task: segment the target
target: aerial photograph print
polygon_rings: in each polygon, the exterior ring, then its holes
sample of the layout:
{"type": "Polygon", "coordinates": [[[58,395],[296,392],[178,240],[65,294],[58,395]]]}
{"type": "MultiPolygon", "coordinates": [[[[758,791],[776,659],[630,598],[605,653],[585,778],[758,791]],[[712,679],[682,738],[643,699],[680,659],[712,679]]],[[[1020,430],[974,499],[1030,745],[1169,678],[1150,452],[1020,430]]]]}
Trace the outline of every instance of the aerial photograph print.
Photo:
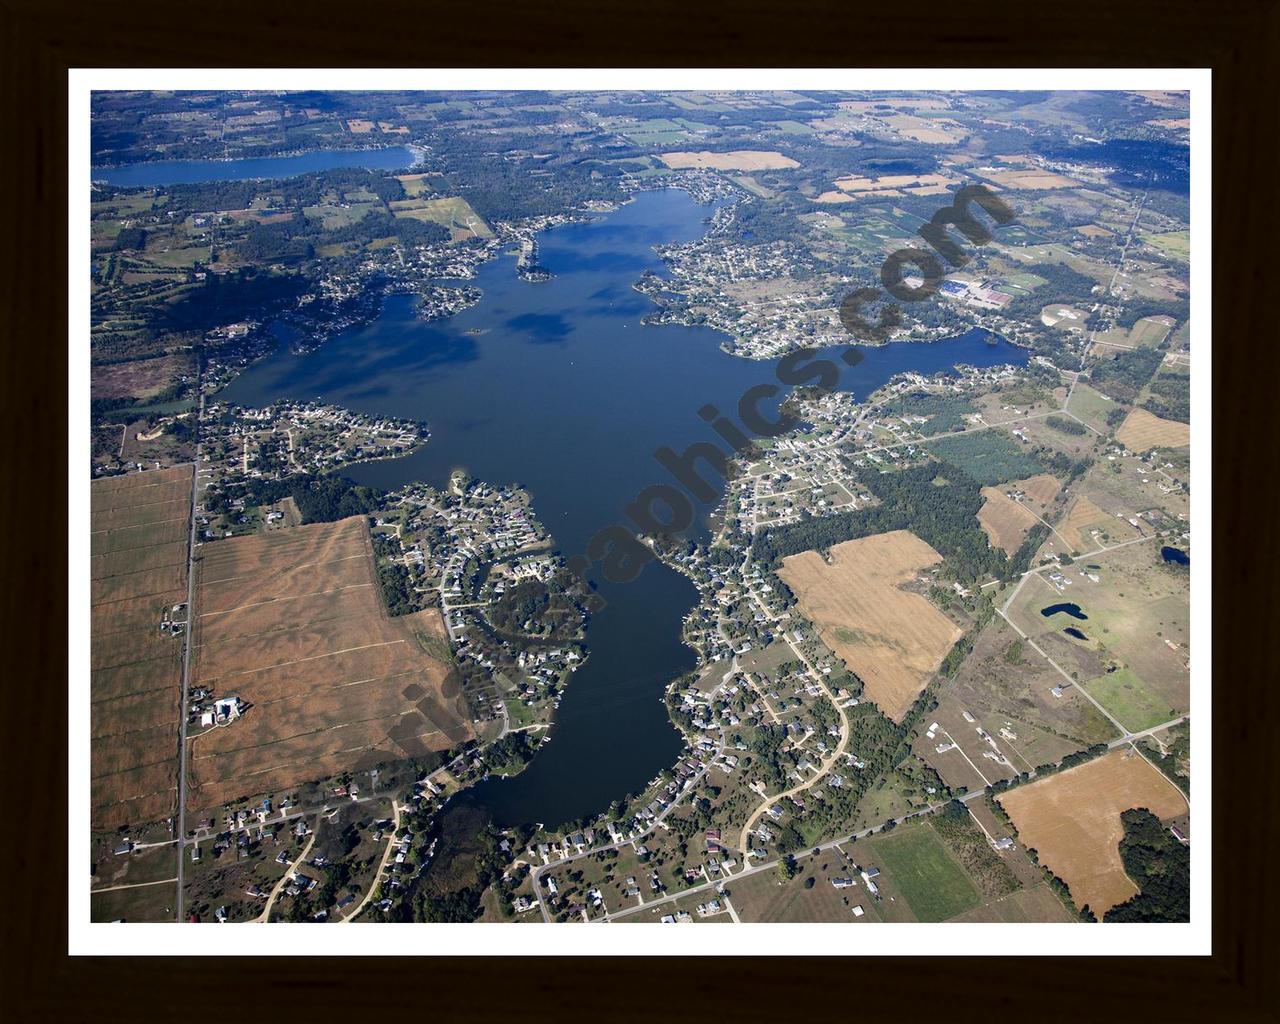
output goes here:
{"type": "Polygon", "coordinates": [[[706,943],[684,928],[594,930],[589,925],[722,925],[716,940],[747,951],[773,923],[849,925],[826,939],[849,951],[975,933],[1016,952],[1026,925],[1053,925],[1060,950],[1118,948],[1142,933],[1113,925],[1208,926],[1192,842],[1208,846],[1207,790],[1192,821],[1192,702],[1207,730],[1207,628],[1192,605],[1206,599],[1208,538],[1191,525],[1208,498],[1207,394],[1192,373],[1208,374],[1208,308],[1190,288],[1209,236],[1192,191],[1194,76],[1078,74],[1072,89],[927,76],[915,88],[850,73],[743,74],[691,89],[677,76],[584,75],[578,88],[458,72],[456,87],[363,85],[358,75],[219,76],[87,74],[71,148],[73,436],[71,545],[89,625],[72,641],[71,928],[100,950],[270,949],[274,929],[145,929],[134,924],[291,925],[309,948],[372,952],[396,929],[332,929],[342,924],[422,924],[423,952],[485,936],[478,948],[681,951],[706,943]]]}

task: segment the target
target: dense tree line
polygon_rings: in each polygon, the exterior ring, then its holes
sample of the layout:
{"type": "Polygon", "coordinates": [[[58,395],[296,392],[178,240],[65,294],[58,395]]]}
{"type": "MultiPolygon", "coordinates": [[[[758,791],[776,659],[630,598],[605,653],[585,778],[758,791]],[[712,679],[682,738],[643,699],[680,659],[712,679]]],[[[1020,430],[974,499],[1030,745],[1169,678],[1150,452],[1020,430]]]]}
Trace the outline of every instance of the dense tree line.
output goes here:
{"type": "Polygon", "coordinates": [[[1040,311],[1049,303],[1062,303],[1073,306],[1091,305],[1093,301],[1093,289],[1099,285],[1095,279],[1079,272],[1064,264],[1038,264],[1029,269],[1037,276],[1045,279],[1046,284],[1037,286],[1031,293],[1018,295],[1001,311],[1008,319],[1039,323],[1040,311]]]}
{"type": "Polygon", "coordinates": [[[389,561],[390,556],[399,555],[399,546],[383,534],[373,534],[373,541],[377,562],[377,578],[388,613],[392,617],[420,611],[420,601],[412,585],[412,579],[406,566],[402,563],[389,561]]]}
{"type": "Polygon", "coordinates": [[[1117,402],[1131,403],[1141,389],[1151,378],[1163,360],[1163,353],[1153,349],[1137,348],[1129,350],[1122,350],[1113,358],[1104,360],[1093,367],[1090,373],[1091,383],[1117,402]]]}
{"type": "Polygon", "coordinates": [[[256,479],[226,488],[226,498],[244,497],[247,504],[260,505],[274,504],[289,496],[293,498],[301,514],[303,523],[331,522],[352,516],[368,514],[377,508],[380,495],[375,489],[355,484],[343,477],[326,474],[304,474],[279,480],[256,479]]]}
{"type": "Polygon", "coordinates": [[[1142,403],[1143,407],[1157,416],[1186,423],[1190,422],[1191,399],[1190,392],[1190,379],[1188,375],[1160,373],[1149,383],[1149,397],[1142,403]]]}
{"type": "Polygon", "coordinates": [[[1062,433],[1074,436],[1079,436],[1085,434],[1087,429],[1084,425],[1069,417],[1054,414],[1047,417],[1045,421],[1048,426],[1062,433]]]}
{"type": "Polygon", "coordinates": [[[930,436],[963,429],[965,425],[964,416],[975,411],[973,404],[963,396],[940,395],[926,392],[916,392],[901,397],[896,403],[895,411],[900,415],[929,417],[918,429],[923,435],[930,436]]]}
{"type": "Polygon", "coordinates": [[[1190,920],[1190,849],[1180,841],[1148,809],[1130,809],[1121,814],[1124,835],[1120,842],[1120,854],[1126,872],[1141,891],[1128,901],[1107,911],[1104,918],[1106,922],[1186,922],[1190,920]]]}
{"type": "Polygon", "coordinates": [[[990,545],[976,518],[984,500],[979,483],[957,466],[931,463],[894,472],[870,475],[863,483],[881,502],[877,506],[799,522],[775,528],[757,537],[754,547],[755,558],[770,564],[784,557],[808,550],[822,550],[841,542],[900,529],[910,530],[945,556],[948,568],[960,579],[972,581],[987,575],[1002,575],[1008,565],[1004,554],[990,545]]]}
{"type": "Polygon", "coordinates": [[[209,274],[201,284],[185,293],[179,300],[156,310],[153,326],[165,332],[189,330],[203,332],[234,322],[248,320],[265,321],[278,309],[293,307],[307,286],[305,279],[295,274],[275,273],[254,268],[245,268],[222,274],[209,274]]]}

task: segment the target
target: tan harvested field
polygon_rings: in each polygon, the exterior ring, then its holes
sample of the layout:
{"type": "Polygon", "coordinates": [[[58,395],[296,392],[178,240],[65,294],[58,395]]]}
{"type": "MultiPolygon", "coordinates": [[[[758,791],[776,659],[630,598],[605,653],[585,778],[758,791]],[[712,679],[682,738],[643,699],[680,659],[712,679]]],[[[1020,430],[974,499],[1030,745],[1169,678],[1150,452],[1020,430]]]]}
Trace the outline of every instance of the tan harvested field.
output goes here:
{"type": "Polygon", "coordinates": [[[1057,525],[1057,533],[1072,546],[1073,550],[1083,552],[1092,550],[1098,546],[1099,539],[1090,532],[1095,529],[1108,534],[1110,544],[1129,539],[1137,535],[1136,531],[1125,521],[1107,513],[1087,497],[1080,495],[1072,503],[1062,523],[1057,525]]]}
{"type": "Polygon", "coordinates": [[[675,152],[659,154],[661,160],[671,169],[704,168],[723,170],[752,171],[794,168],[800,166],[798,162],[776,151],[761,151],[745,150],[728,152],[675,152]]]}
{"type": "Polygon", "coordinates": [[[1059,481],[1050,474],[1039,474],[1033,477],[999,486],[985,487],[981,492],[986,500],[977,516],[993,547],[998,547],[1012,556],[1059,490],[1059,481]],[[1009,497],[1008,492],[1022,490],[1026,497],[1020,502],[1009,497]]]}
{"type": "Polygon", "coordinates": [[[373,557],[365,519],[357,517],[222,541],[203,547],[198,564],[192,681],[222,697],[237,696],[249,706],[239,721],[205,731],[191,739],[189,801],[192,808],[210,808],[243,796],[271,792],[338,773],[452,747],[474,736],[465,703],[452,668],[431,654],[445,645],[443,625],[435,609],[397,618],[387,616],[373,573],[373,557]]]}
{"type": "Polygon", "coordinates": [[[986,487],[981,490],[985,500],[978,514],[978,519],[992,546],[999,548],[1011,555],[1016,552],[1029,531],[1039,521],[1030,510],[1008,496],[1002,487],[986,487]]]}
{"type": "Polygon", "coordinates": [[[998,800],[1017,827],[1021,843],[1037,852],[1040,861],[1067,883],[1077,907],[1089,906],[1100,918],[1106,911],[1136,894],[1137,889],[1125,872],[1118,852],[1123,832],[1120,816],[1124,810],[1144,807],[1165,821],[1187,813],[1187,803],[1175,785],[1135,751],[1120,749],[1084,764],[1001,795],[998,800]]]}
{"type": "Polygon", "coordinates": [[[883,118],[883,122],[903,137],[919,142],[935,144],[948,144],[962,141],[968,134],[962,125],[950,120],[925,118],[907,114],[897,114],[883,118]]]}
{"type": "Polygon", "coordinates": [[[91,649],[91,815],[94,828],[111,829],[163,819],[175,811],[180,706],[182,640],[159,631],[164,611],[187,600],[187,556],[192,466],[184,466],[94,481],[91,486],[91,649]]]}
{"type": "Polygon", "coordinates": [[[102,364],[93,366],[91,393],[94,398],[132,397],[142,399],[150,398],[163,390],[183,375],[192,373],[194,358],[189,351],[114,364],[102,364]]]}
{"type": "Polygon", "coordinates": [[[1042,883],[1030,888],[1018,890],[1009,895],[977,907],[951,918],[950,922],[1016,923],[1038,922],[1059,923],[1071,923],[1073,919],[1062,902],[1046,884],[1042,883]]]}
{"type": "Polygon", "coordinates": [[[900,190],[916,194],[934,194],[947,191],[947,186],[958,182],[954,177],[941,174],[921,174],[919,175],[890,175],[871,178],[862,176],[852,175],[837,179],[834,183],[840,191],[857,195],[866,195],[901,194],[900,190]]]}
{"type": "Polygon", "coordinates": [[[1010,169],[1006,170],[984,172],[982,176],[1006,188],[1013,190],[1044,190],[1077,187],[1080,182],[1052,172],[1035,169],[1010,169]]]}
{"type": "Polygon", "coordinates": [[[921,569],[942,560],[937,551],[908,531],[900,530],[838,544],[831,549],[831,565],[813,550],[784,558],[780,576],[795,594],[804,615],[812,621],[826,643],[863,680],[867,695],[890,717],[899,722],[963,631],[920,595],[900,588],[921,569]]]}
{"type": "Polygon", "coordinates": [[[1042,512],[1059,492],[1060,484],[1056,477],[1050,474],[1039,474],[1030,478],[1012,482],[1011,486],[1022,490],[1030,501],[1042,512]]]}
{"type": "Polygon", "coordinates": [[[1131,451],[1142,453],[1157,447],[1180,447],[1190,444],[1190,424],[1161,418],[1141,408],[1134,408],[1128,415],[1116,434],[1116,438],[1131,451]]]}

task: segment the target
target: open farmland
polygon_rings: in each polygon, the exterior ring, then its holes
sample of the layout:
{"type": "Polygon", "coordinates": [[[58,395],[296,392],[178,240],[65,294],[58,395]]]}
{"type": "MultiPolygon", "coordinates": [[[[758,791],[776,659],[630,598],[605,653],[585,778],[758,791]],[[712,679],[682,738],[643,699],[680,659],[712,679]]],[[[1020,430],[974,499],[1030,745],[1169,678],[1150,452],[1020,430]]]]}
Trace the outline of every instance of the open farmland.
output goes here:
{"type": "Polygon", "coordinates": [[[1134,408],[1128,415],[1116,434],[1116,439],[1132,451],[1142,453],[1156,447],[1180,447],[1190,443],[1190,424],[1161,418],[1141,408],[1134,408]]]}
{"type": "Polygon", "coordinates": [[[390,202],[390,208],[396,218],[409,218],[440,225],[450,231],[452,241],[463,241],[474,237],[485,238],[492,236],[492,230],[463,197],[445,197],[432,199],[414,198],[390,202]]]}
{"type": "Polygon", "coordinates": [[[187,551],[192,483],[191,465],[94,481],[91,486],[91,800],[93,825],[103,830],[170,817],[176,806],[182,639],[160,628],[167,613],[187,600],[187,551]]]}
{"type": "Polygon", "coordinates": [[[660,159],[671,169],[706,168],[721,170],[755,171],[794,168],[800,166],[798,162],[776,151],[761,151],[746,150],[727,152],[674,152],[661,154],[660,159]]]}
{"type": "Polygon", "coordinates": [[[726,884],[735,909],[743,923],[765,922],[872,923],[883,919],[878,905],[857,876],[858,872],[855,860],[856,844],[823,851],[819,856],[803,858],[796,876],[788,881],[781,881],[774,870],[760,872],[743,878],[732,879],[726,884]],[[854,885],[839,889],[833,887],[832,880],[837,878],[855,879],[854,885]],[[855,916],[853,909],[859,906],[864,913],[855,916]],[[815,881],[811,888],[807,884],[810,877],[815,881]]]}
{"type": "Polygon", "coordinates": [[[1008,189],[1015,190],[1042,190],[1077,187],[1080,182],[1056,173],[1035,168],[1027,168],[1000,170],[979,168],[975,173],[1008,189]]]}
{"type": "Polygon", "coordinates": [[[1119,842],[1123,834],[1120,813],[1131,808],[1146,808],[1165,821],[1187,813],[1187,803],[1178,788],[1135,751],[1121,749],[1053,776],[1017,788],[1000,796],[998,801],[1016,825],[1023,845],[1036,850],[1040,861],[1067,883],[1078,908],[1087,905],[1100,917],[1107,910],[1133,896],[1138,890],[1125,872],[1119,854],[1119,842]]]}
{"type": "Polygon", "coordinates": [[[981,897],[974,883],[949,853],[933,829],[926,824],[915,824],[867,841],[886,880],[890,879],[906,900],[917,920],[928,922],[940,922],[972,908],[981,903],[981,897]]]}
{"type": "Polygon", "coordinates": [[[985,486],[981,493],[986,499],[977,516],[993,547],[1000,548],[1010,555],[1014,553],[1057,493],[1059,486],[1057,479],[1048,474],[1041,474],[1021,481],[1013,481],[1003,487],[985,486]],[[1024,496],[1023,500],[1016,500],[1008,495],[1012,491],[1022,491],[1024,496]]]}
{"type": "Polygon", "coordinates": [[[830,565],[814,550],[785,558],[779,574],[796,596],[803,614],[814,624],[825,642],[863,681],[867,695],[891,718],[900,720],[963,631],[919,594],[901,588],[921,569],[942,560],[940,554],[909,531],[901,530],[837,544],[832,548],[830,565]]]}
{"type": "Polygon", "coordinates": [[[1103,510],[1087,496],[1078,495],[1069,508],[1063,520],[1056,527],[1057,533],[1078,552],[1085,552],[1093,549],[1101,543],[1112,544],[1135,538],[1139,534],[1127,521],[1103,510]]]}
{"type": "Polygon", "coordinates": [[[209,688],[216,697],[239,697],[248,707],[241,718],[191,739],[189,803],[206,809],[242,796],[273,791],[329,775],[454,746],[473,736],[457,681],[438,653],[444,646],[442,623],[435,609],[393,619],[386,615],[373,574],[372,552],[365,519],[355,518],[230,539],[205,547],[198,562],[192,686],[209,688]]]}
{"type": "Polygon", "coordinates": [[[1157,543],[1142,543],[1110,551],[1060,570],[1071,584],[1062,595],[1043,581],[1033,589],[1029,580],[1010,612],[1032,636],[1047,628],[1060,635],[1053,639],[1071,649],[1052,656],[1064,662],[1076,657],[1079,677],[1086,689],[1131,729],[1166,721],[1190,708],[1190,623],[1187,573],[1173,571],[1163,565],[1157,543]],[[1064,600],[1077,601],[1086,619],[1078,620],[1059,612],[1047,618],[1039,611],[1044,605],[1064,600]],[[1088,638],[1074,643],[1061,637],[1060,628],[1067,625],[1078,627],[1088,638]]]}
{"type": "Polygon", "coordinates": [[[1039,922],[1044,923],[1070,923],[1074,920],[1068,913],[1062,902],[1047,885],[1042,883],[1032,888],[1018,890],[1002,898],[965,912],[952,918],[953,922],[1011,923],[1039,922]]]}
{"type": "MultiPolygon", "coordinates": [[[[1117,729],[1074,687],[1061,688],[1062,676],[1034,649],[1024,642],[1004,619],[997,617],[976,636],[970,657],[966,658],[955,677],[942,687],[939,705],[920,723],[915,743],[915,753],[936,769],[949,786],[975,789],[1042,764],[1052,763],[1080,748],[1115,738],[1117,729]],[[939,727],[931,739],[927,734],[935,722],[939,727]],[[971,722],[964,717],[966,711],[975,720],[971,722]],[[991,742],[977,732],[980,727],[991,742]]],[[[1086,679],[1105,670],[1096,658],[1081,676],[1086,679]]]]}

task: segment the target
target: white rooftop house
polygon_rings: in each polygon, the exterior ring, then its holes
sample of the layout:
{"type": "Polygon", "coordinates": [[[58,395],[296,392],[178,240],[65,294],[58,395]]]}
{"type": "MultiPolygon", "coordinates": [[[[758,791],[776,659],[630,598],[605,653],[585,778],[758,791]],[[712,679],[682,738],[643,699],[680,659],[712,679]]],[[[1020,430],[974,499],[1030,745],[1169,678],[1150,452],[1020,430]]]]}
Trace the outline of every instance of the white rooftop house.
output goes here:
{"type": "Polygon", "coordinates": [[[242,711],[243,703],[237,695],[218,699],[215,703],[214,710],[215,721],[219,724],[224,724],[238,718],[242,711]]]}

